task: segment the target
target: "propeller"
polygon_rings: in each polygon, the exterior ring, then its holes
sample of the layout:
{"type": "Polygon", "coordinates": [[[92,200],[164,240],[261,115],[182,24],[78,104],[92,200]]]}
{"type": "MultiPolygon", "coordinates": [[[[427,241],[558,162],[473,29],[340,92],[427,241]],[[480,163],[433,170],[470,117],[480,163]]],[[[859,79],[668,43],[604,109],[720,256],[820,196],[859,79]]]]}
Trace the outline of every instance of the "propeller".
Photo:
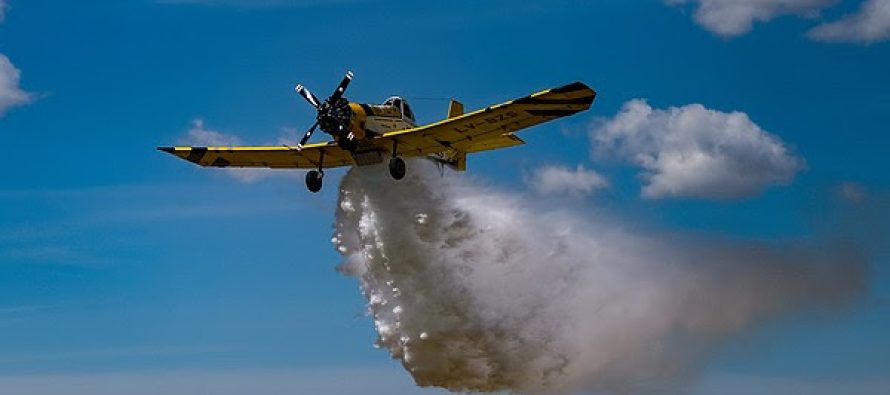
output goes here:
{"type": "Polygon", "coordinates": [[[297,84],[294,90],[303,97],[311,105],[317,109],[321,104],[317,97],[301,84],[297,84]]]}
{"type": "Polygon", "coordinates": [[[340,99],[351,81],[353,77],[353,73],[351,71],[347,71],[343,79],[337,87],[332,95],[328,98],[327,102],[333,103],[340,99]]]}
{"type": "Polygon", "coordinates": [[[351,71],[347,71],[344,77],[330,96],[322,102],[304,86],[300,84],[296,85],[295,91],[317,110],[316,122],[311,126],[303,136],[296,148],[301,149],[303,145],[307,142],[315,130],[320,126],[322,130],[331,134],[338,133],[345,128],[344,123],[348,123],[349,117],[351,113],[348,108],[348,102],[342,97],[354,75],[351,71]]]}
{"type": "Polygon", "coordinates": [[[298,148],[302,148],[303,144],[304,146],[319,124],[317,120],[307,131],[301,139],[298,145],[297,146],[298,148]]]}

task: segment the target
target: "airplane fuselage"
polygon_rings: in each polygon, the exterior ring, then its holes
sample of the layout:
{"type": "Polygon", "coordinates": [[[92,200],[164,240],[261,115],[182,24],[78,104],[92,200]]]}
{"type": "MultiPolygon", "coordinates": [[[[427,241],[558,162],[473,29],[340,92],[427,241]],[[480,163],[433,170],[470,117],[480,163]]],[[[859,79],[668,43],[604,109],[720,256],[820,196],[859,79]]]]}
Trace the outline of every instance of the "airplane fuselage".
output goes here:
{"type": "Polygon", "coordinates": [[[402,115],[402,111],[396,107],[391,105],[379,105],[371,104],[349,103],[350,107],[353,111],[355,128],[365,131],[355,130],[358,137],[365,137],[361,134],[368,135],[377,135],[392,131],[408,129],[416,126],[415,121],[402,115]]]}

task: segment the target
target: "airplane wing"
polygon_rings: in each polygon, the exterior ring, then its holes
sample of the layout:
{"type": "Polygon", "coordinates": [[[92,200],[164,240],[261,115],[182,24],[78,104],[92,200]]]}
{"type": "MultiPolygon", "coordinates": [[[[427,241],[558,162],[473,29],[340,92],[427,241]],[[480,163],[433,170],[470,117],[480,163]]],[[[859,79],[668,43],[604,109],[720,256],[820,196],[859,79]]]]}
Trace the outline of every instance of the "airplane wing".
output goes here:
{"type": "Polygon", "coordinates": [[[408,157],[423,156],[446,152],[458,155],[525,144],[514,132],[545,122],[587,110],[595,99],[596,92],[580,81],[560,87],[541,91],[528,96],[415,128],[385,133],[368,141],[360,141],[357,150],[352,154],[332,142],[305,145],[300,151],[294,147],[279,146],[209,147],[159,147],[159,149],[202,166],[229,167],[300,168],[316,169],[321,162],[323,168],[380,163],[384,153],[391,153],[394,149],[399,156],[408,157]]]}
{"type": "Polygon", "coordinates": [[[386,133],[376,138],[375,144],[389,151],[394,144],[399,154],[406,157],[425,155],[450,150],[465,153],[469,153],[524,143],[512,133],[538,124],[587,110],[592,104],[596,96],[596,92],[581,82],[575,82],[561,87],[545,90],[522,98],[491,106],[469,113],[430,124],[410,129],[386,133]]]}
{"type": "Polygon", "coordinates": [[[353,165],[353,160],[348,151],[343,150],[333,142],[327,143],[309,144],[299,150],[294,147],[280,146],[269,146],[217,147],[159,147],[158,149],[202,166],[221,167],[251,167],[274,168],[296,168],[317,169],[320,161],[325,168],[353,165]]]}

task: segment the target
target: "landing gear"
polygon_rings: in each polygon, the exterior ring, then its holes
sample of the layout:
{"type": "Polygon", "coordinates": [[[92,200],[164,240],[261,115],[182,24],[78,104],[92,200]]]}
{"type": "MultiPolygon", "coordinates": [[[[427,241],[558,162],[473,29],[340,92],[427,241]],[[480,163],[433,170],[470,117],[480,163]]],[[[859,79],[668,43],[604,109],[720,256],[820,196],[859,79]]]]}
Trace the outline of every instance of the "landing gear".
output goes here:
{"type": "Polygon", "coordinates": [[[406,171],[406,167],[405,163],[403,159],[399,157],[392,157],[389,162],[389,171],[392,177],[396,180],[400,180],[405,177],[406,171]]]}
{"type": "Polygon", "coordinates": [[[321,190],[322,186],[323,176],[323,172],[318,170],[312,170],[307,172],[305,180],[306,181],[306,185],[309,191],[316,193],[321,190]]]}
{"type": "Polygon", "coordinates": [[[391,176],[396,180],[400,180],[405,177],[406,171],[406,166],[404,160],[398,156],[398,140],[393,138],[393,146],[391,151],[392,155],[388,165],[391,176]]]}
{"type": "Polygon", "coordinates": [[[306,173],[305,181],[307,188],[310,192],[316,193],[321,190],[322,186],[324,173],[323,170],[324,152],[322,149],[319,153],[319,159],[317,164],[318,166],[317,170],[312,170],[306,173]]]}

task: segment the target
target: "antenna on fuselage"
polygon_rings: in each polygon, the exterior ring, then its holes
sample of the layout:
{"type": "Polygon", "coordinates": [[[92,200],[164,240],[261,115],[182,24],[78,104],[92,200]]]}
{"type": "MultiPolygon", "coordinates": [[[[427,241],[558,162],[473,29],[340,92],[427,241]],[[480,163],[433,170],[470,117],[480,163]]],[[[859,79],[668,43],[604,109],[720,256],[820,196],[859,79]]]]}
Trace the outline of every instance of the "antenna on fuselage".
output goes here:
{"type": "Polygon", "coordinates": [[[452,98],[444,97],[422,97],[408,96],[404,96],[403,98],[414,101],[447,101],[452,100],[452,98]]]}

